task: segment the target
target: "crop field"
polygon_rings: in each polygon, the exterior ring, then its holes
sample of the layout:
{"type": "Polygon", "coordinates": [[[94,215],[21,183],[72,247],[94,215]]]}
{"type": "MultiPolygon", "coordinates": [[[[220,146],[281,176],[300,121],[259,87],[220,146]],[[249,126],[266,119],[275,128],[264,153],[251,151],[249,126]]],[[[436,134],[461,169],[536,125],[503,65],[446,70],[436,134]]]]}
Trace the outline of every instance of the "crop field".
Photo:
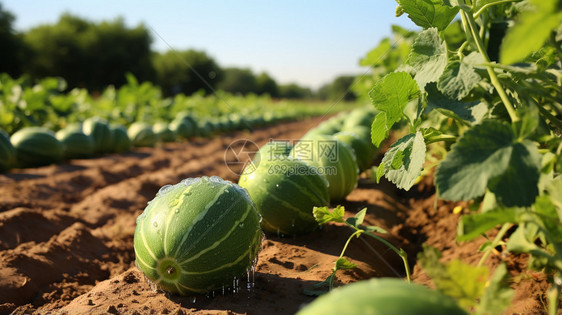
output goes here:
{"type": "Polygon", "coordinates": [[[84,88],[68,88],[64,78],[46,77],[37,81],[0,74],[0,314],[562,314],[562,22],[562,2],[555,0],[442,1],[432,0],[397,0],[396,16],[405,15],[421,29],[413,32],[398,26],[360,61],[370,71],[354,79],[339,98],[332,101],[273,97],[266,93],[246,95],[224,92],[164,95],[158,86],[127,73],[125,84],[92,92],[84,88]],[[343,101],[353,88],[354,101],[343,101]]]}

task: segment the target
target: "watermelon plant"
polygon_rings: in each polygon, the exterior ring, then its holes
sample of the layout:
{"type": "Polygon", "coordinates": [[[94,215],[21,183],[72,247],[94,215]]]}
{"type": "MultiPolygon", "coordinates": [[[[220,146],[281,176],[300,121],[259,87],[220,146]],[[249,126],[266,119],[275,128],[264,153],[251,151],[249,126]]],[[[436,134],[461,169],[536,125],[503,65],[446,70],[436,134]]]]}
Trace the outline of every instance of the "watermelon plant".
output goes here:
{"type": "Polygon", "coordinates": [[[233,280],[241,278],[255,265],[263,234],[259,225],[260,219],[255,206],[245,190],[237,185],[216,176],[186,179],[175,185],[169,185],[162,187],[156,196],[138,217],[134,237],[135,262],[138,268],[152,281],[164,290],[182,295],[202,294],[233,285],[233,280]]]}
{"type": "Polygon", "coordinates": [[[315,135],[300,140],[293,148],[290,154],[296,158],[316,169],[318,173],[325,177],[329,184],[330,200],[335,201],[343,200],[356,186],[358,178],[358,168],[354,153],[352,148],[343,142],[332,136],[324,135],[315,135]]]}
{"type": "Polygon", "coordinates": [[[501,225],[497,237],[481,248],[485,253],[480,263],[484,262],[495,245],[507,243],[507,251],[526,253],[531,257],[529,267],[544,270],[552,286],[547,295],[550,315],[556,313],[562,280],[562,242],[562,217],[557,188],[561,169],[562,97],[562,27],[562,8],[558,0],[486,1],[457,0],[453,1],[398,0],[397,15],[405,14],[422,29],[414,38],[406,62],[374,84],[369,94],[377,113],[371,127],[372,141],[377,147],[387,138],[391,129],[403,124],[408,133],[393,143],[385,154],[376,171],[377,180],[384,176],[400,188],[408,190],[415,184],[424,167],[426,156],[430,155],[435,169],[434,183],[440,198],[455,201],[470,201],[477,213],[462,217],[458,240],[469,240],[501,225]],[[453,22],[456,16],[460,16],[459,22],[453,22]]]}
{"type": "Polygon", "coordinates": [[[64,147],[62,143],[58,141],[54,134],[51,130],[41,127],[25,127],[12,135],[10,140],[15,150],[17,164],[21,167],[31,167],[42,166],[60,162],[63,158],[64,154],[64,147]]]}
{"type": "Polygon", "coordinates": [[[335,314],[367,314],[378,315],[395,314],[412,315],[425,314],[429,315],[440,314],[446,315],[461,314],[468,314],[451,298],[439,292],[418,284],[410,284],[400,279],[388,278],[381,278],[360,281],[338,288],[320,297],[299,311],[297,315],[335,314]]]}
{"type": "Polygon", "coordinates": [[[328,184],[325,178],[317,173],[315,169],[304,163],[289,156],[275,156],[271,159],[261,159],[257,167],[252,163],[248,164],[239,180],[239,185],[247,190],[250,196],[255,203],[262,219],[261,226],[265,232],[274,233],[280,236],[289,235],[298,235],[308,233],[314,230],[318,227],[312,212],[314,206],[325,206],[329,204],[329,197],[328,184]]]}

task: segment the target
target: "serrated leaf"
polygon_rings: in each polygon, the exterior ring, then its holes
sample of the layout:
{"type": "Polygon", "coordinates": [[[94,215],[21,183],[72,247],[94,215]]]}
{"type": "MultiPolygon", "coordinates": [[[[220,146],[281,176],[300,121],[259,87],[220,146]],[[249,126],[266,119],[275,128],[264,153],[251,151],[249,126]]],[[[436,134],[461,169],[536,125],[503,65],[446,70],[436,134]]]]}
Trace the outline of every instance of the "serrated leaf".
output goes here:
{"type": "Polygon", "coordinates": [[[509,281],[508,283],[509,275],[506,265],[502,262],[496,269],[483,295],[479,304],[476,309],[476,314],[502,314],[505,310],[510,305],[514,295],[514,291],[509,286],[509,281]]]}
{"type": "Polygon", "coordinates": [[[455,299],[463,308],[469,308],[475,305],[477,299],[483,294],[488,277],[489,271],[487,267],[474,267],[464,263],[459,260],[453,260],[446,264],[441,263],[438,259],[442,256],[437,249],[424,245],[424,251],[418,254],[418,261],[427,275],[431,278],[439,291],[455,299]]]}
{"type": "Polygon", "coordinates": [[[431,27],[435,27],[441,30],[445,29],[458,13],[459,9],[455,7],[444,6],[441,0],[396,0],[401,8],[401,11],[405,12],[412,21],[417,25],[425,29],[431,27]]]}
{"type": "Polygon", "coordinates": [[[324,224],[329,222],[333,222],[344,223],[344,218],[345,208],[339,205],[332,211],[330,211],[329,207],[325,206],[326,207],[313,207],[313,215],[316,221],[320,224],[324,224]]]}
{"type": "Polygon", "coordinates": [[[507,206],[527,206],[532,204],[536,196],[540,167],[540,160],[535,146],[530,142],[514,142],[514,135],[509,124],[493,120],[486,120],[481,124],[475,126],[463,134],[437,169],[435,181],[440,197],[446,199],[456,201],[473,199],[483,195],[487,187],[496,194],[496,199],[507,206]],[[519,195],[512,195],[515,191],[519,195]]]}
{"type": "Polygon", "coordinates": [[[369,93],[373,106],[381,112],[376,116],[372,126],[372,139],[374,146],[379,146],[382,141],[388,136],[388,131],[397,121],[401,120],[404,109],[409,102],[419,96],[419,90],[415,80],[406,72],[394,72],[385,76],[382,80],[377,83],[369,93]],[[386,114],[382,115],[383,111],[386,114]]]}
{"type": "MultiPolygon", "coordinates": [[[[442,93],[450,98],[457,100],[460,100],[467,96],[476,84],[481,81],[481,77],[474,69],[474,64],[471,64],[475,58],[469,58],[468,56],[461,61],[456,60],[448,63],[438,81],[438,88],[442,93]]],[[[474,52],[471,54],[480,55],[474,52]]]]}
{"type": "Polygon", "coordinates": [[[537,7],[536,10],[522,12],[518,23],[508,31],[502,43],[500,54],[500,60],[505,64],[512,64],[523,60],[533,52],[539,50],[549,36],[551,31],[559,26],[562,22],[562,12],[557,9],[557,0],[534,0],[533,3],[537,7]]]}
{"type": "Polygon", "coordinates": [[[373,144],[378,148],[382,142],[388,137],[389,133],[389,129],[387,125],[386,112],[379,112],[375,117],[371,127],[371,139],[373,144]]]}
{"type": "Polygon", "coordinates": [[[378,167],[384,167],[384,171],[386,178],[395,184],[399,188],[409,190],[414,184],[416,179],[421,173],[425,159],[426,146],[422,135],[419,131],[414,134],[409,134],[400,139],[390,147],[390,149],[385,153],[381,165],[378,167]],[[391,165],[395,163],[395,159],[397,155],[402,157],[402,163],[399,168],[395,169],[391,165]]]}
{"type": "Polygon", "coordinates": [[[464,102],[452,99],[444,95],[437,89],[437,84],[432,82],[426,85],[425,89],[427,93],[427,102],[429,110],[438,109],[440,112],[448,117],[458,120],[462,120],[473,123],[477,123],[481,121],[488,111],[488,109],[485,103],[476,101],[474,102],[464,102]]]}
{"type": "Polygon", "coordinates": [[[343,257],[342,257],[338,259],[335,264],[335,269],[338,270],[343,270],[352,269],[357,267],[357,265],[351,262],[345,258],[343,257]]]}
{"type": "Polygon", "coordinates": [[[392,160],[390,165],[390,169],[395,170],[399,169],[403,164],[403,160],[405,156],[403,151],[398,150],[394,156],[392,160]]]}
{"type": "Polygon", "coordinates": [[[446,44],[440,37],[437,28],[430,28],[419,33],[412,45],[411,51],[407,61],[407,64],[413,67],[416,71],[415,80],[418,84],[420,90],[423,90],[426,84],[430,82],[434,82],[438,81],[447,64],[447,49],[446,44]]]}

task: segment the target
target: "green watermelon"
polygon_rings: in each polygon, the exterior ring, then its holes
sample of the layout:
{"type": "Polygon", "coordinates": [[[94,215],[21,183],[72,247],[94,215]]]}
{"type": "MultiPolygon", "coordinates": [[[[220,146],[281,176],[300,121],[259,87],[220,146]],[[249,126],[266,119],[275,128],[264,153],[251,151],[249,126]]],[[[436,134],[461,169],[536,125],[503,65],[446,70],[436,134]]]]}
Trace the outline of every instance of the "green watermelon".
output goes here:
{"type": "Polygon", "coordinates": [[[170,129],[167,123],[162,122],[158,122],[153,125],[153,130],[156,135],[160,141],[165,142],[174,142],[176,138],[176,134],[170,129]]]}
{"type": "Polygon", "coordinates": [[[42,166],[60,162],[64,155],[64,147],[62,143],[56,139],[55,135],[52,131],[42,127],[26,127],[13,134],[10,139],[16,153],[16,159],[19,166],[24,167],[31,167],[42,166]]]}
{"type": "Polygon", "coordinates": [[[255,155],[253,159],[253,163],[258,164],[261,159],[273,159],[274,157],[279,155],[284,156],[289,156],[291,150],[293,146],[289,141],[283,141],[273,140],[268,142],[263,146],[259,150],[255,155]]]}
{"type": "Polygon", "coordinates": [[[11,142],[10,143],[10,138],[8,134],[4,131],[0,129],[0,173],[7,170],[14,166],[15,162],[15,150],[11,142]]]}
{"type": "Polygon", "coordinates": [[[338,201],[342,200],[356,187],[358,178],[358,168],[353,149],[343,142],[332,136],[322,135],[316,135],[305,139],[301,139],[293,148],[290,155],[299,159],[313,167],[326,178],[329,183],[330,200],[334,201],[338,201]]]}
{"type": "Polygon", "coordinates": [[[328,183],[324,177],[316,173],[316,170],[304,163],[288,156],[282,158],[262,159],[255,169],[253,163],[248,165],[239,180],[239,185],[247,190],[255,204],[262,218],[261,225],[264,231],[281,235],[296,235],[308,233],[316,229],[318,225],[312,213],[314,207],[328,206],[329,200],[328,183]]]}
{"type": "Polygon", "coordinates": [[[113,151],[112,148],[113,144],[112,133],[108,124],[107,120],[97,117],[92,117],[87,119],[83,123],[83,133],[93,138],[94,144],[94,153],[98,154],[109,153],[113,151]]]}
{"type": "Polygon", "coordinates": [[[127,133],[127,129],[121,125],[115,125],[110,127],[110,130],[112,134],[112,146],[111,151],[117,153],[121,153],[129,151],[132,147],[132,143],[127,133]]]}
{"type": "Polygon", "coordinates": [[[93,156],[94,152],[94,143],[93,139],[89,136],[86,135],[74,125],[60,130],[56,133],[56,137],[64,146],[64,154],[65,158],[70,159],[76,159],[89,158],[93,156]]]}
{"type": "Polygon", "coordinates": [[[214,290],[233,285],[233,280],[245,276],[255,263],[263,235],[259,225],[260,219],[255,206],[245,190],[235,184],[216,177],[203,177],[187,179],[173,186],[169,185],[162,188],[137,219],[134,237],[135,262],[138,268],[152,281],[165,290],[182,295],[197,293],[204,294],[214,290]]]}
{"type": "Polygon", "coordinates": [[[374,156],[376,152],[373,145],[365,140],[360,136],[355,133],[348,131],[342,131],[335,134],[334,135],[337,139],[343,142],[352,148],[354,152],[358,166],[360,171],[363,171],[367,169],[372,165],[374,156]]]}
{"type": "Polygon", "coordinates": [[[135,122],[128,127],[127,133],[133,145],[137,147],[154,147],[158,139],[152,128],[152,125],[144,122],[135,122]]]}
{"type": "Polygon", "coordinates": [[[328,315],[354,314],[369,315],[385,315],[389,314],[412,315],[467,315],[468,313],[459,307],[453,299],[439,292],[418,284],[410,284],[401,279],[389,278],[380,278],[360,281],[337,288],[327,294],[321,296],[299,311],[296,315],[315,315],[319,314],[328,315]]]}
{"type": "Polygon", "coordinates": [[[196,126],[188,120],[179,119],[175,119],[170,123],[169,127],[171,131],[175,133],[178,137],[184,139],[188,139],[194,136],[196,130],[196,126]]]}

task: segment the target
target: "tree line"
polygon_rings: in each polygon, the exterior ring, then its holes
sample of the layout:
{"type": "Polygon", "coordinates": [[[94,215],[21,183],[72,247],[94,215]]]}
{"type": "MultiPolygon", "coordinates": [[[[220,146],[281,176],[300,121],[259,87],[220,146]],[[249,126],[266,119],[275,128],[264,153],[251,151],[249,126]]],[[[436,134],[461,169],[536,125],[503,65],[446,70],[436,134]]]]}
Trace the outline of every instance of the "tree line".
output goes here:
{"type": "Polygon", "coordinates": [[[150,49],[153,40],[149,30],[142,23],[135,27],[127,27],[121,17],[110,21],[94,22],[66,13],[61,15],[56,24],[45,24],[36,26],[24,32],[16,32],[13,27],[15,17],[11,12],[4,10],[0,2],[0,73],[4,72],[14,77],[25,75],[34,80],[49,76],[60,76],[66,80],[69,88],[80,87],[94,92],[101,90],[109,85],[120,86],[126,83],[126,73],[131,73],[140,81],[150,81],[159,86],[166,97],[181,93],[189,95],[201,90],[210,93],[215,90],[223,90],[231,93],[244,94],[267,94],[274,98],[305,98],[355,100],[355,95],[351,92],[346,92],[354,80],[354,76],[342,76],[315,91],[297,84],[279,84],[266,72],[256,74],[249,68],[222,68],[213,58],[203,51],[191,50],[157,52],[150,49]]]}

